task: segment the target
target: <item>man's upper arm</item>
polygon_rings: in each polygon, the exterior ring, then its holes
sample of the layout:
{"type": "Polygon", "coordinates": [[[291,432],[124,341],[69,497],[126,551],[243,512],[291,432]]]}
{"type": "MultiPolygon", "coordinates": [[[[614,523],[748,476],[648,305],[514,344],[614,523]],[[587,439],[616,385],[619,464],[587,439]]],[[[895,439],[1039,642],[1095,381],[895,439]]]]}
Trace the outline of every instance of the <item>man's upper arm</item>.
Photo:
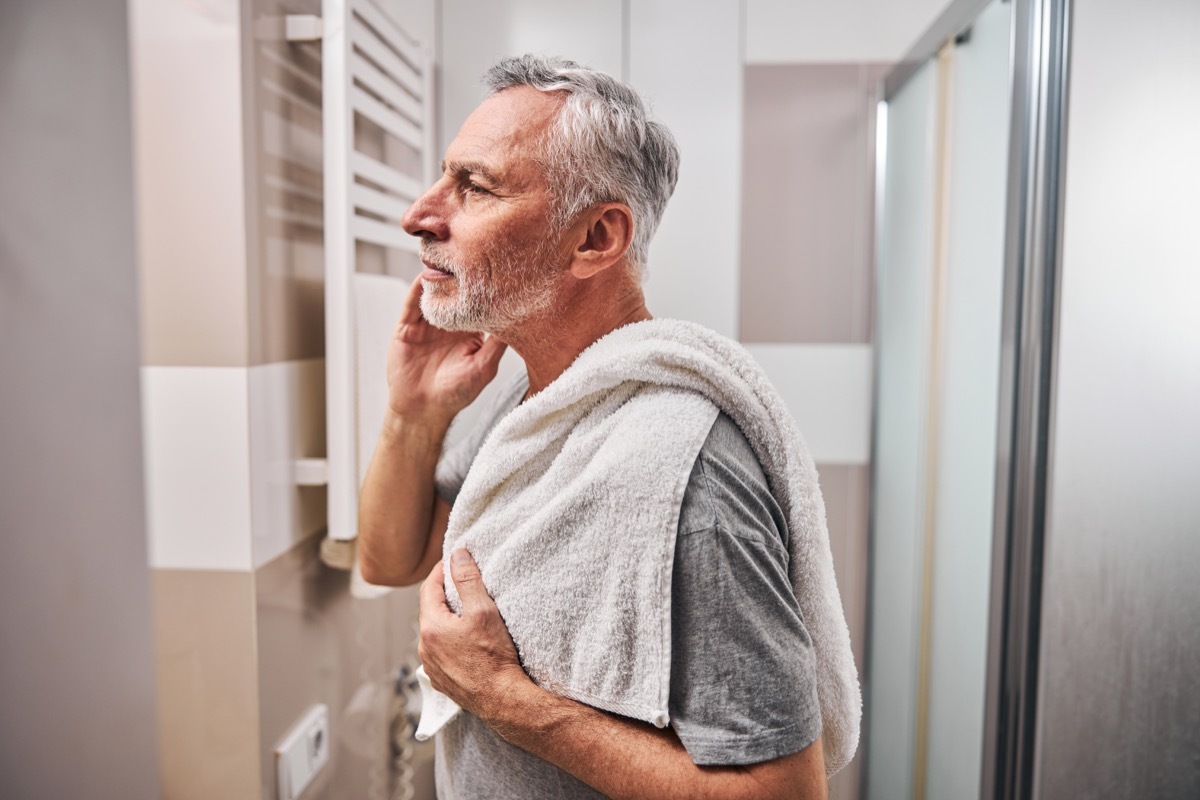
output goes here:
{"type": "Polygon", "coordinates": [[[767,488],[766,479],[744,436],[724,414],[719,416],[690,476],[680,520],[673,580],[671,713],[672,727],[696,764],[733,766],[772,762],[807,750],[821,735],[821,717],[816,695],[815,657],[788,577],[787,524],[767,488]]]}

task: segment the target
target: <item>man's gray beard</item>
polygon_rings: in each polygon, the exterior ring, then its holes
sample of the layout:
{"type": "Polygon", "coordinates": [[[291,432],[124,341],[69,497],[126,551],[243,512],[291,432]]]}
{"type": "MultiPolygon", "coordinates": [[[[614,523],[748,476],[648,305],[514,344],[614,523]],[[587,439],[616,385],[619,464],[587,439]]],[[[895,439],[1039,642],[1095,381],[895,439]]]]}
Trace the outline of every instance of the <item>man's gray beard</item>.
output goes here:
{"type": "MultiPolygon", "coordinates": [[[[450,289],[439,282],[425,281],[420,303],[421,313],[431,325],[446,331],[485,332],[495,334],[509,331],[534,318],[547,316],[552,308],[558,282],[552,271],[542,268],[547,262],[548,248],[541,244],[529,258],[538,265],[522,264],[510,253],[492,258],[493,275],[515,282],[501,294],[500,280],[479,279],[477,272],[464,280],[464,275],[472,272],[452,263],[445,264],[455,276],[453,296],[448,296],[450,289]]],[[[438,265],[441,259],[429,258],[431,263],[438,265]]]]}

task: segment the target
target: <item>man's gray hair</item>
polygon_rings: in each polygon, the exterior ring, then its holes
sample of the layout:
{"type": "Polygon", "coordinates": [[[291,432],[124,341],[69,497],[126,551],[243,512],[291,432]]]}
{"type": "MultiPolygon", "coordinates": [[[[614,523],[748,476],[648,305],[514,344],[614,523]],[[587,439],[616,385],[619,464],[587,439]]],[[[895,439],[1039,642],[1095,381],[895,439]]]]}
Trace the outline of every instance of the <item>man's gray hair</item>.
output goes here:
{"type": "Polygon", "coordinates": [[[629,206],[634,216],[634,233],[628,256],[639,275],[644,275],[649,245],[678,179],[679,151],[673,136],[665,126],[649,118],[645,103],[635,90],[613,77],[562,58],[527,55],[503,59],[484,74],[483,81],[492,95],[515,86],[528,86],[543,92],[565,92],[565,102],[543,144],[541,157],[556,209],[550,222],[561,230],[588,208],[604,202],[620,202],[629,206]]]}

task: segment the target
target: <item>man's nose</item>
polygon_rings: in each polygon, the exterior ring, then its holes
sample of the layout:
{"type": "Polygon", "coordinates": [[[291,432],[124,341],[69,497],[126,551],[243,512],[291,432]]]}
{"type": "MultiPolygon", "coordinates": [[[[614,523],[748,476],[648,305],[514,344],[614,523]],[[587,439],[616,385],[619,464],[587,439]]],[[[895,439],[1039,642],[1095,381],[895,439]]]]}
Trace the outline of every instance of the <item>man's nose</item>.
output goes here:
{"type": "Polygon", "coordinates": [[[411,204],[402,217],[401,224],[405,231],[411,235],[424,239],[444,240],[449,232],[443,207],[444,190],[439,180],[411,204]]]}

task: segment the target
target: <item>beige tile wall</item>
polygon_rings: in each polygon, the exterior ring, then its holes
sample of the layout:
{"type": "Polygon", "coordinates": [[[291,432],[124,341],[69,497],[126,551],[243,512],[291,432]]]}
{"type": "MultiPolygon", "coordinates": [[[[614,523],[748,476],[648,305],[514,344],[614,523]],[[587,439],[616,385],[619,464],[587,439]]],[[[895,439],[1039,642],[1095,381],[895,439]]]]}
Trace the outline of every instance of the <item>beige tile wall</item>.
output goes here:
{"type": "Polygon", "coordinates": [[[144,365],[245,366],[248,362],[247,259],[240,73],[241,28],[237,2],[190,3],[183,0],[131,0],[130,16],[137,186],[143,356],[144,365]]]}
{"type": "Polygon", "coordinates": [[[289,43],[282,38],[284,14],[320,14],[320,0],[263,0],[204,3],[134,1],[133,5],[135,118],[139,165],[138,176],[144,365],[243,366],[316,357],[323,355],[323,305],[320,43],[289,43]]]}
{"type": "MultiPolygon", "coordinates": [[[[263,797],[275,797],[274,747],[313,704],[324,703],[329,707],[332,743],[330,762],[304,796],[308,798],[390,798],[397,776],[389,770],[392,719],[401,712],[404,700],[394,695],[394,670],[404,664],[415,666],[416,588],[399,589],[381,597],[362,599],[351,596],[349,573],[327,567],[319,560],[319,534],[258,569],[255,574],[260,728],[259,752],[263,797]]],[[[417,783],[432,789],[432,749],[412,743],[417,783]]]]}
{"type": "MultiPolygon", "coordinates": [[[[777,384],[792,404],[807,406],[830,390],[802,356],[822,345],[868,345],[871,340],[876,85],[889,66],[869,63],[807,64],[747,64],[744,73],[740,336],[752,348],[783,347],[771,363],[777,384]]],[[[869,464],[865,445],[854,458],[818,466],[838,582],[860,677],[863,673],[867,603],[869,464]]],[[[858,755],[830,784],[833,798],[857,798],[861,782],[861,746],[858,755]]],[[[819,420],[807,420],[814,442],[829,431],[829,421],[846,410],[844,405],[819,420]]],[[[867,408],[869,385],[859,397],[867,408]]]]}
{"type": "Polygon", "coordinates": [[[870,468],[866,465],[818,465],[821,489],[826,508],[827,522],[836,573],[847,621],[851,631],[853,652],[861,673],[863,663],[866,610],[865,600],[867,587],[864,567],[866,563],[869,501],[869,482],[870,468]]]}
{"type": "Polygon", "coordinates": [[[259,697],[256,654],[254,576],[246,572],[158,569],[153,571],[160,755],[163,796],[172,800],[250,799],[259,795],[260,765],[257,755],[259,736],[259,697]]]}
{"type": "Polygon", "coordinates": [[[887,67],[874,64],[789,64],[785,65],[746,65],[744,72],[743,192],[741,250],[740,338],[743,342],[866,343],[870,338],[873,244],[875,85],[887,67]]]}
{"type": "Polygon", "coordinates": [[[244,67],[241,71],[246,171],[248,269],[245,278],[248,297],[248,361],[252,365],[323,357],[324,350],[323,229],[321,79],[320,42],[287,42],[283,37],[283,14],[321,14],[320,0],[248,0],[242,4],[246,25],[254,27],[255,35],[242,38],[244,67]]]}
{"type": "MultiPolygon", "coordinates": [[[[852,648],[860,676],[864,675],[863,662],[866,634],[867,580],[867,551],[869,496],[869,467],[865,465],[818,465],[821,489],[826,508],[827,522],[838,585],[851,637],[852,648]]],[[[831,797],[837,800],[858,797],[861,778],[862,748],[860,743],[859,753],[831,782],[831,797]]]]}
{"type": "Polygon", "coordinates": [[[312,704],[324,703],[329,707],[331,731],[331,760],[307,795],[313,797],[369,797],[371,786],[387,787],[387,753],[391,698],[386,660],[386,604],[381,600],[359,601],[349,597],[349,573],[330,569],[320,562],[318,535],[256,571],[256,607],[259,662],[258,675],[262,736],[257,750],[262,764],[262,796],[275,796],[274,747],[312,704]]]}

